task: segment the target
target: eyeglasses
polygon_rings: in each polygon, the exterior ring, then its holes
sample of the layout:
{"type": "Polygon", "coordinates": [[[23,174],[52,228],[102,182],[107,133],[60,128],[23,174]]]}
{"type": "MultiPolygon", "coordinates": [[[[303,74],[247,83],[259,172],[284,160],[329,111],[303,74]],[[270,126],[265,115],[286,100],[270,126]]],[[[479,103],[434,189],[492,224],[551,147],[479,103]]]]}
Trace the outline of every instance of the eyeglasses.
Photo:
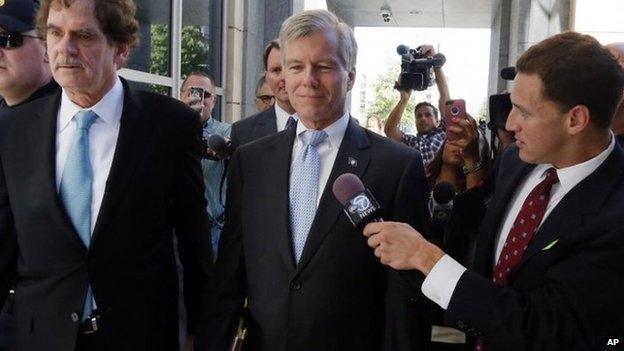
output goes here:
{"type": "Polygon", "coordinates": [[[0,48],[9,49],[13,49],[18,48],[22,46],[24,41],[24,37],[32,38],[37,39],[41,39],[40,37],[32,35],[25,34],[17,32],[2,32],[0,35],[0,48]]]}
{"type": "Polygon", "coordinates": [[[274,96],[270,95],[259,95],[261,96],[256,96],[256,99],[258,99],[262,101],[263,102],[268,104],[273,102],[274,98],[274,96]]]}

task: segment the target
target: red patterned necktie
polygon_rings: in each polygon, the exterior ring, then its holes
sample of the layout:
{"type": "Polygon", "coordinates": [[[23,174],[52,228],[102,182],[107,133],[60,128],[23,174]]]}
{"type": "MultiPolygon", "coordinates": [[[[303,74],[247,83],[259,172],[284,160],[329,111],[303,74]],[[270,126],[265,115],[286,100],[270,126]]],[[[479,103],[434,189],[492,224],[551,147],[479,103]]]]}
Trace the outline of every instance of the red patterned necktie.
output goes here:
{"type": "MultiPolygon", "coordinates": [[[[559,182],[555,168],[549,168],[545,179],[538,184],[529,194],[525,200],[515,220],[507,238],[500,256],[494,269],[493,276],[494,283],[500,286],[506,286],[511,272],[520,262],[525,251],[530,241],[542,222],[550,197],[551,189],[553,185],[559,182]]],[[[483,341],[481,338],[476,344],[475,351],[484,351],[483,341]]]]}

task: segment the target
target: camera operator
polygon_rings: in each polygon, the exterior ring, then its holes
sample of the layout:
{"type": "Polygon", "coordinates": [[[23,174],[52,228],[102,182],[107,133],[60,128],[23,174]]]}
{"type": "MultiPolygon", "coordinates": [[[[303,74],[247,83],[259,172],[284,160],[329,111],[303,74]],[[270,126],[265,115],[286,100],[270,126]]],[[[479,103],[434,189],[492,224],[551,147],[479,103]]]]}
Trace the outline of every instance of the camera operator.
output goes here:
{"type": "MultiPolygon", "coordinates": [[[[215,86],[215,79],[204,71],[196,71],[189,74],[183,83],[181,89],[181,100],[190,107],[199,113],[203,139],[207,140],[210,135],[216,134],[229,139],[232,125],[212,119],[212,112],[216,103],[215,86]]],[[[225,200],[225,185],[224,180],[225,162],[210,150],[206,150],[206,154],[201,163],[205,187],[205,197],[207,201],[207,211],[212,224],[211,237],[212,247],[216,257],[220,233],[223,226],[223,219],[225,200]]]]}
{"type": "MultiPolygon", "coordinates": [[[[438,105],[439,109],[427,102],[422,102],[416,105],[415,110],[415,119],[418,136],[403,133],[398,127],[402,116],[407,106],[411,93],[411,89],[403,88],[398,88],[400,95],[400,99],[398,103],[391,112],[386,122],[385,132],[388,137],[405,144],[420,151],[422,155],[425,165],[432,161],[436,154],[443,145],[446,135],[443,126],[440,126],[440,113],[446,101],[450,99],[449,91],[446,79],[441,67],[434,67],[433,69],[436,83],[440,96],[438,105]]],[[[424,45],[420,47],[420,54],[428,58],[433,57],[436,53],[432,45],[424,45]]]]}

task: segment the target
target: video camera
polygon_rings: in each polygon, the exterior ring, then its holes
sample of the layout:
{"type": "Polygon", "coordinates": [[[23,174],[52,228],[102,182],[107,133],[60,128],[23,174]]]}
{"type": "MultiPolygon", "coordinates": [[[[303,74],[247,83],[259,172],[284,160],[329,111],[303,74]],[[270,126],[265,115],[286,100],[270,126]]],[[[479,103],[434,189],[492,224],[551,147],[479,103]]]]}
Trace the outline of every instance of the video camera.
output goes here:
{"type": "Polygon", "coordinates": [[[402,90],[413,90],[422,91],[433,85],[434,80],[433,75],[433,67],[438,68],[443,66],[446,60],[444,55],[440,54],[436,54],[431,57],[425,57],[421,51],[422,46],[415,49],[411,49],[405,45],[398,45],[397,52],[401,57],[401,71],[398,82],[395,85],[395,89],[402,90]]]}

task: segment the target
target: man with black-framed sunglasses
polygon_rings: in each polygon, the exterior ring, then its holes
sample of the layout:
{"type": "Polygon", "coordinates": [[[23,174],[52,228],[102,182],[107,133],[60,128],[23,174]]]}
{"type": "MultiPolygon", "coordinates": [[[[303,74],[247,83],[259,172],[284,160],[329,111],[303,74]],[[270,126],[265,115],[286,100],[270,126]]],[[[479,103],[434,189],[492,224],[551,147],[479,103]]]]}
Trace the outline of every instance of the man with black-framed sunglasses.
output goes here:
{"type": "Polygon", "coordinates": [[[38,98],[58,89],[57,84],[52,80],[44,43],[40,38],[35,29],[34,16],[39,3],[37,0],[5,0],[0,7],[0,116],[20,105],[38,98]]]}
{"type": "MultiPolygon", "coordinates": [[[[181,101],[199,114],[202,139],[206,142],[211,135],[218,135],[229,141],[231,132],[231,124],[213,118],[212,113],[216,103],[216,82],[214,77],[203,69],[199,69],[188,74],[181,85],[181,101]]],[[[205,197],[207,201],[207,210],[209,218],[213,225],[211,231],[211,238],[213,253],[217,253],[219,237],[224,224],[224,219],[226,184],[225,179],[226,167],[224,159],[230,158],[227,154],[219,155],[212,150],[207,149],[202,160],[202,170],[205,187],[205,197]]]]}
{"type": "MultiPolygon", "coordinates": [[[[40,38],[35,30],[34,17],[39,2],[35,0],[5,0],[0,2],[0,119],[11,111],[19,106],[55,91],[59,88],[52,78],[45,50],[44,42],[40,38]]],[[[13,314],[13,302],[12,293],[4,305],[0,305],[0,351],[14,349],[15,328],[13,314]]],[[[0,296],[5,296],[9,291],[0,291],[0,296]]]]}

